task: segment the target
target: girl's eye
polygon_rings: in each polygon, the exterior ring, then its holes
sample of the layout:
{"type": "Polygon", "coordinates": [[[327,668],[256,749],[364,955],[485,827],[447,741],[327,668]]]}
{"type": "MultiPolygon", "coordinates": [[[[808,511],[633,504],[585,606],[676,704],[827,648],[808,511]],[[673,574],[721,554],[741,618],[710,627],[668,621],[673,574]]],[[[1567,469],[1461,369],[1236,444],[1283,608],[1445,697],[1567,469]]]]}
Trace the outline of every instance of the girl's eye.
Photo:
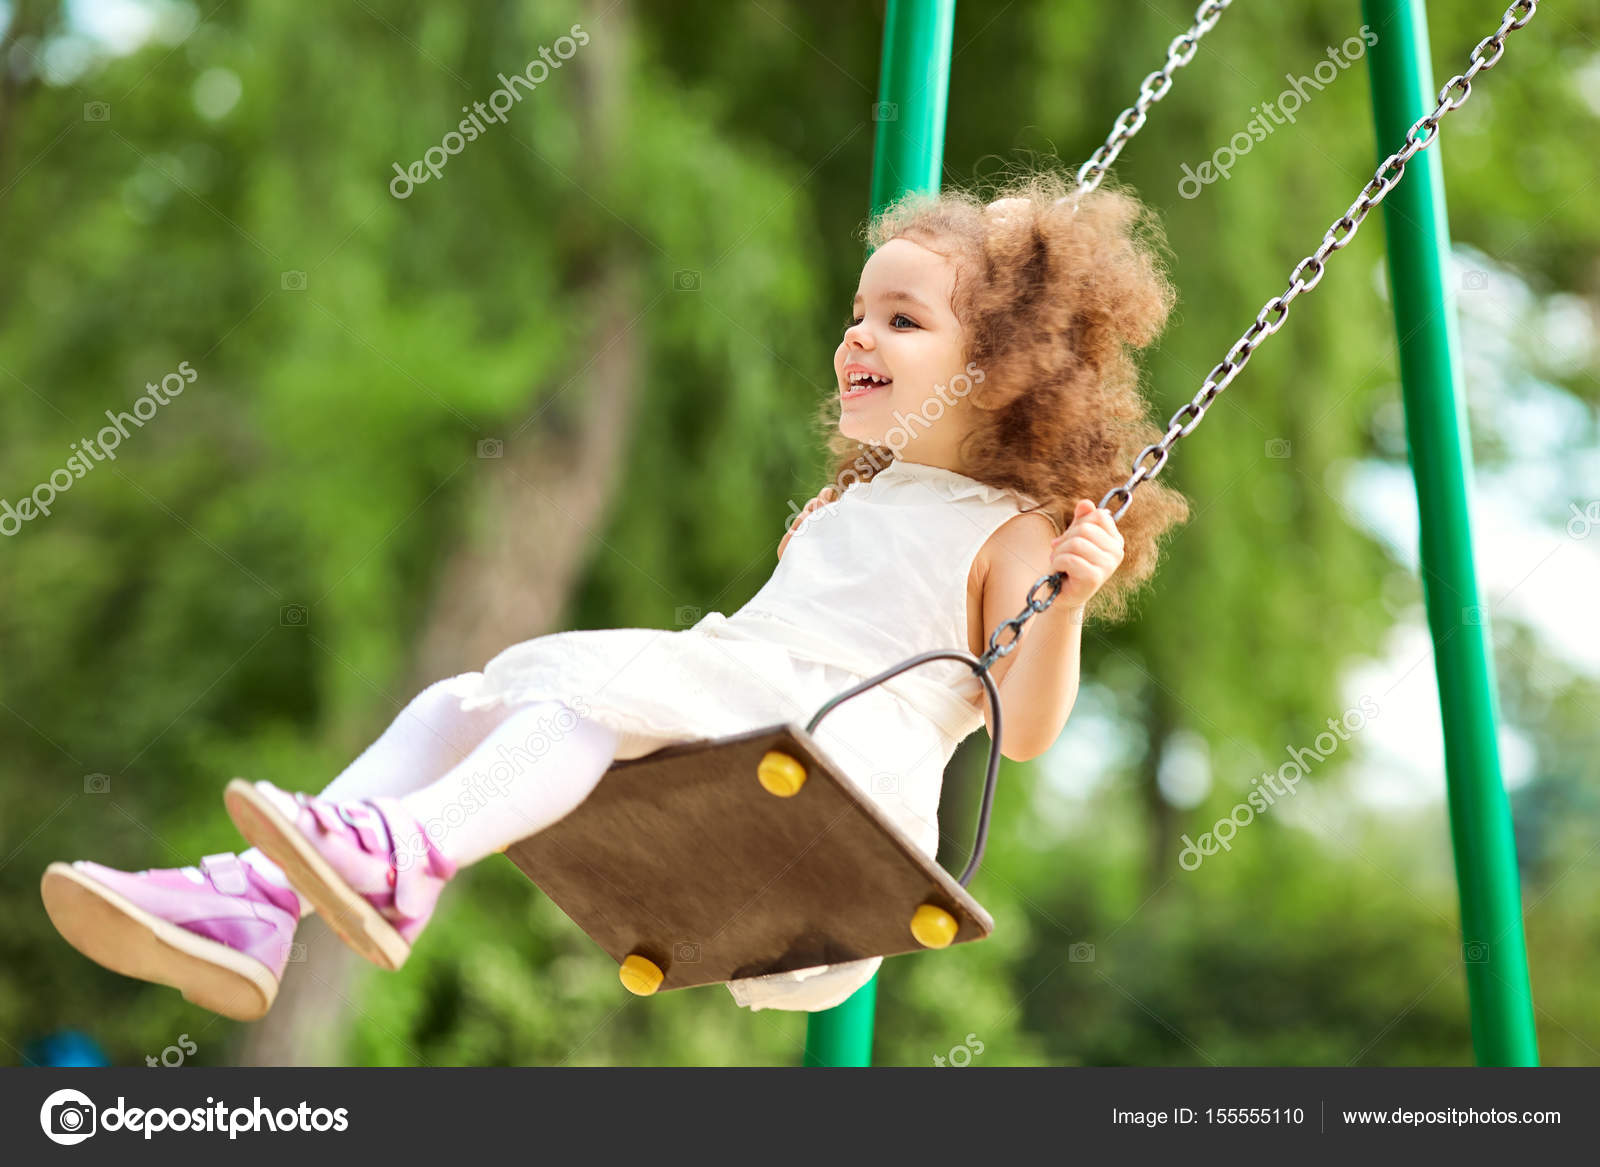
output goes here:
{"type": "MultiPolygon", "coordinates": [[[[891,319],[891,326],[898,326],[896,322],[905,321],[906,325],[913,328],[921,327],[914,320],[902,313],[896,313],[891,319]]],[[[860,324],[864,317],[860,316],[848,316],[843,324],[846,329],[860,324]]]]}

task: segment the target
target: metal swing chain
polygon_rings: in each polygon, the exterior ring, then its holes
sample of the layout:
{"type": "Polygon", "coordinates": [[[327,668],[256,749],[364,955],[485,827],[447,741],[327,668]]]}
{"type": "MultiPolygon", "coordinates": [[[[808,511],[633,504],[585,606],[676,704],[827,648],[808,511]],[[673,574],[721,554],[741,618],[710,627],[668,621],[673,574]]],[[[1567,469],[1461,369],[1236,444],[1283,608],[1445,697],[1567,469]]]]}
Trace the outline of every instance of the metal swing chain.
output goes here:
{"type": "MultiPolygon", "coordinates": [[[[1107,492],[1097,506],[1105,508],[1120,495],[1122,504],[1111,514],[1115,521],[1126,512],[1139,485],[1156,477],[1163,469],[1176,442],[1196,428],[1214,399],[1235,379],[1261,341],[1281,329],[1294,299],[1320,283],[1328,256],[1350,244],[1369,212],[1401,181],[1407,162],[1436,139],[1441,118],[1469,100],[1473,79],[1499,62],[1509,32],[1522,29],[1535,14],[1539,0],[1518,0],[1505,11],[1498,30],[1478,43],[1472,52],[1469,67],[1442,87],[1436,107],[1409,127],[1404,145],[1383,161],[1355,201],[1329,228],[1315,252],[1293,268],[1287,291],[1268,300],[1249,327],[1208,375],[1198,394],[1174,414],[1162,439],[1144,448],[1133,460],[1133,472],[1124,483],[1107,492]]],[[[1064,575],[1056,572],[1038,579],[1029,589],[1026,608],[1017,616],[1003,622],[990,637],[989,649],[979,661],[985,669],[1015,648],[1025,622],[1050,606],[1060,591],[1064,575]],[[1040,602],[1034,593],[1049,584],[1050,594],[1040,602]],[[1002,645],[999,639],[1005,629],[1012,629],[1011,639],[1002,645]]]]}
{"type": "Polygon", "coordinates": [[[1076,175],[1077,189],[1075,194],[1081,197],[1095,189],[1127,143],[1145,124],[1149,108],[1164,97],[1171,87],[1174,72],[1192,60],[1200,40],[1213,27],[1232,0],[1204,0],[1196,10],[1194,22],[1188,30],[1170,42],[1164,67],[1147,75],[1142,82],[1136,103],[1119,114],[1107,139],[1079,169],[1076,175]]]}
{"type": "MultiPolygon", "coordinates": [[[[1165,66],[1144,77],[1136,102],[1118,115],[1106,140],[1075,173],[1076,187],[1072,196],[1075,210],[1081,198],[1096,189],[1125,146],[1146,124],[1149,109],[1171,90],[1174,73],[1194,58],[1200,41],[1215,25],[1233,0],[1204,0],[1195,11],[1193,24],[1168,44],[1165,66]]],[[[1048,608],[1059,592],[1063,576],[1056,573],[1036,581],[1027,594],[1027,608],[1017,616],[1004,622],[991,633],[988,650],[979,660],[980,672],[988,669],[994,661],[1012,651],[1024,625],[1033,615],[1048,608]],[[1042,601],[1036,599],[1036,592],[1047,583],[1051,584],[1051,593],[1042,601]],[[1012,630],[1011,640],[1001,647],[997,638],[1008,628],[1012,630]]]]}

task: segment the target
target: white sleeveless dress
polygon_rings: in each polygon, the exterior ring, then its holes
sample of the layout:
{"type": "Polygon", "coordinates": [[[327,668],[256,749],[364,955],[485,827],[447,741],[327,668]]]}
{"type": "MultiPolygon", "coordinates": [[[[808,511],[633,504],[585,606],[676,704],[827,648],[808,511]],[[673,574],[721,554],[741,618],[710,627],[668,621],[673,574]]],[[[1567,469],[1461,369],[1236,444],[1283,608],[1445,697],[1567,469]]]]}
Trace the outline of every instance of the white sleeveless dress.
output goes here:
{"type": "MultiPolygon", "coordinates": [[[[619,732],[618,759],[639,757],[671,743],[737,734],[786,720],[803,724],[832,696],[913,655],[933,649],[968,649],[967,581],[975,556],[996,529],[1036,501],[1016,491],[990,486],[949,469],[896,459],[867,483],[851,483],[836,502],[817,508],[800,523],[767,583],[731,617],[714,610],[685,630],[626,628],[561,632],[511,646],[489,661],[462,708],[547,699],[583,700],[585,715],[619,732]]],[[[939,660],[900,675],[834,708],[818,726],[814,738],[841,769],[931,858],[939,840],[937,813],[944,769],[960,741],[984,725],[978,678],[958,661],[939,660]]],[[[729,981],[735,1001],[750,1008],[821,1009],[841,1003],[874,974],[882,957],[729,981]]]]}

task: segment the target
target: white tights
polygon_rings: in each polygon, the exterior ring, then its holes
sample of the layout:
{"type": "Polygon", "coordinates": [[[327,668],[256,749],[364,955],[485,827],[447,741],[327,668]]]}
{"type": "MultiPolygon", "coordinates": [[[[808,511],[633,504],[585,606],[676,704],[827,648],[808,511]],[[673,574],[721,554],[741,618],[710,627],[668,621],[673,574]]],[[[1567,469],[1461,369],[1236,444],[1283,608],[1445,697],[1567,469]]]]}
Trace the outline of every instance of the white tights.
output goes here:
{"type": "MultiPolygon", "coordinates": [[[[398,797],[450,859],[461,865],[473,863],[557,821],[586,798],[613,762],[618,743],[616,732],[555,700],[463,712],[459,699],[476,691],[482,674],[470,673],[434,684],[409,703],[378,739],[321,792],[335,801],[385,796],[398,797]]],[[[878,970],[881,956],[827,967],[733,981],[727,986],[741,1007],[818,1010],[841,1004],[878,970]]],[[[281,870],[253,847],[240,856],[272,883],[290,886],[281,870]]],[[[302,917],[311,909],[301,896],[302,917]]]]}
{"type": "MultiPolygon", "coordinates": [[[[397,797],[449,859],[461,866],[474,863],[558,821],[585,799],[613,762],[618,742],[614,731],[555,700],[469,711],[460,709],[461,698],[475,691],[480,674],[469,673],[433,684],[412,700],[367,749],[323,790],[320,796],[341,802],[382,796],[397,797]]],[[[240,857],[273,883],[289,886],[281,870],[254,847],[240,857]]]]}

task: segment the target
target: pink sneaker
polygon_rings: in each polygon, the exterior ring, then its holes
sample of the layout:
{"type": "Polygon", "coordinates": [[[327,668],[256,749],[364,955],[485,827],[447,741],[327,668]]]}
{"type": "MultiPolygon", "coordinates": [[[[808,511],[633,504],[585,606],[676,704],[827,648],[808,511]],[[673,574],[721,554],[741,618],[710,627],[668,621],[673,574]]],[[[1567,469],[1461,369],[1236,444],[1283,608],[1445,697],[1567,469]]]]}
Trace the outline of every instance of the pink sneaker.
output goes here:
{"type": "Polygon", "coordinates": [[[124,975],[177,988],[185,999],[221,1015],[246,1022],[261,1017],[274,1001],[300,915],[298,898],[292,890],[272,885],[232,853],[206,856],[197,867],[126,872],[90,862],[51,863],[41,880],[41,895],[49,918],[66,941],[98,964],[124,975]]]}
{"type": "Polygon", "coordinates": [[[245,837],[282,868],[293,886],[344,941],[374,964],[392,971],[404,965],[413,942],[431,916],[442,888],[458,867],[444,856],[397,800],[385,798],[341,803],[284,791],[268,783],[234,779],[225,790],[225,802],[231,818],[245,837]]]}

